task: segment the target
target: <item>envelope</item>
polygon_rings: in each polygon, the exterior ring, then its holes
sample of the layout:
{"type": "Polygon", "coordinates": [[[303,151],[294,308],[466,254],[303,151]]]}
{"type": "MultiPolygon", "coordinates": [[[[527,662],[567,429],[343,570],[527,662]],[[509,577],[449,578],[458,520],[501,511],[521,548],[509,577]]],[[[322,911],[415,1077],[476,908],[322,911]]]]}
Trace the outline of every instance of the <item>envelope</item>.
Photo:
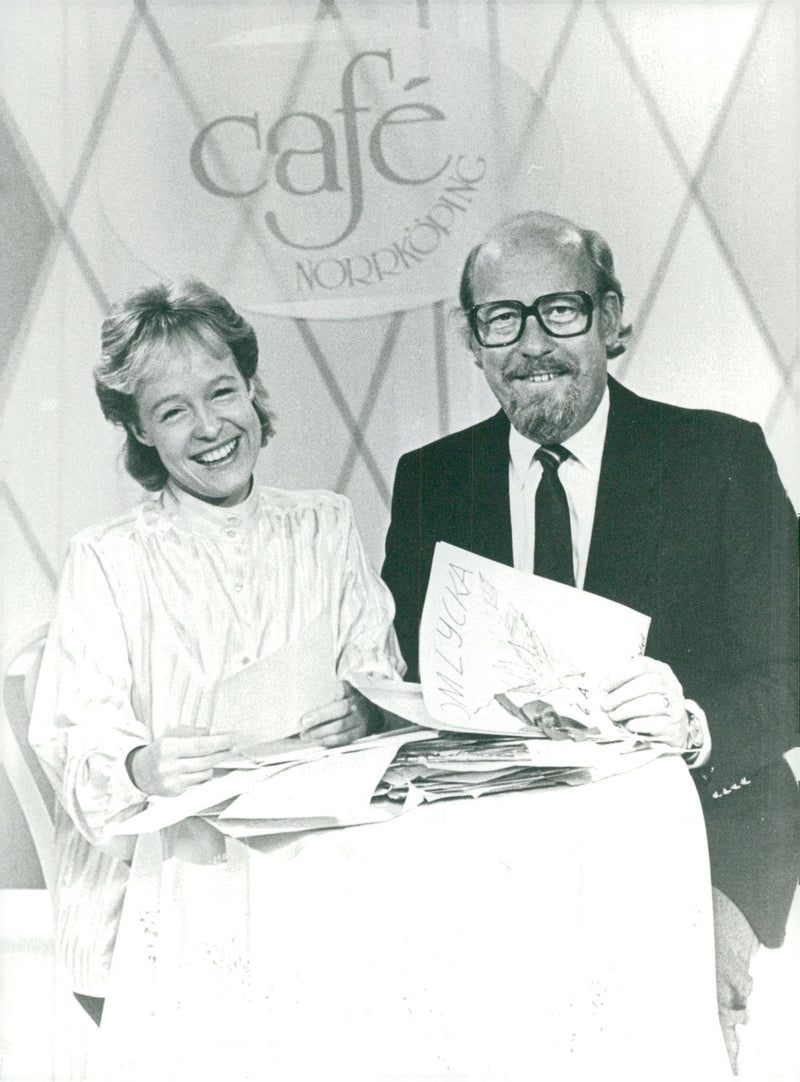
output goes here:
{"type": "Polygon", "coordinates": [[[235,733],[235,749],[246,753],[251,746],[268,744],[299,733],[301,717],[308,711],[331,701],[341,694],[341,685],[336,676],[334,639],[329,617],[325,612],[303,627],[293,639],[271,654],[220,680],[216,686],[211,731],[235,733]]]}

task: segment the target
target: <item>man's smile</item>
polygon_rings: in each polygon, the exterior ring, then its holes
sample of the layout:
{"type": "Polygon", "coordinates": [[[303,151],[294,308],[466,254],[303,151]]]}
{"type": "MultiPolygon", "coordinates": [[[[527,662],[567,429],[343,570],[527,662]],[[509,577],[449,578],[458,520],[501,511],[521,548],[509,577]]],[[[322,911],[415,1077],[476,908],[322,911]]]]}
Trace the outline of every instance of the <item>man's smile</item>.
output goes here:
{"type": "Polygon", "coordinates": [[[544,383],[552,381],[563,373],[549,372],[542,372],[528,375],[511,376],[511,378],[518,381],[536,383],[544,383]]]}
{"type": "Polygon", "coordinates": [[[572,369],[562,366],[554,368],[510,371],[505,377],[507,381],[534,384],[543,384],[551,382],[560,377],[569,376],[573,375],[572,369]]]}

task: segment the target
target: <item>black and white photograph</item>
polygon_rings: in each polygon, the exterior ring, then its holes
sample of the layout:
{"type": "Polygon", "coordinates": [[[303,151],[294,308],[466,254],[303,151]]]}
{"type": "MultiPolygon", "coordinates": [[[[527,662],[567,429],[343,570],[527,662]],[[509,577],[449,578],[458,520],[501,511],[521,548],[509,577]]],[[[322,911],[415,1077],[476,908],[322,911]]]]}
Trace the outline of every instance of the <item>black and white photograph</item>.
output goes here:
{"type": "Polygon", "coordinates": [[[800,8],[780,0],[4,0],[0,20],[0,1082],[567,1082],[800,1082],[800,648],[798,574],[800,490],[800,8]]]}

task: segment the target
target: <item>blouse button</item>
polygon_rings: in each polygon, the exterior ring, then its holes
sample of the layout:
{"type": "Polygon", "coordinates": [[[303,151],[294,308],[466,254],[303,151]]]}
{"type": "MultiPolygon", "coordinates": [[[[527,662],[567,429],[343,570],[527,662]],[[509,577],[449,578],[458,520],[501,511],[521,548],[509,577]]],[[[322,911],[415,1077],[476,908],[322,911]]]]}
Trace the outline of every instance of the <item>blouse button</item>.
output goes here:
{"type": "Polygon", "coordinates": [[[238,593],[243,590],[243,582],[235,582],[232,586],[233,590],[238,593]]]}
{"type": "Polygon", "coordinates": [[[231,538],[235,538],[237,535],[237,530],[229,528],[225,532],[227,537],[231,538]]]}
{"type": "Polygon", "coordinates": [[[243,666],[247,666],[250,662],[250,658],[245,656],[241,659],[241,663],[243,666]]]}

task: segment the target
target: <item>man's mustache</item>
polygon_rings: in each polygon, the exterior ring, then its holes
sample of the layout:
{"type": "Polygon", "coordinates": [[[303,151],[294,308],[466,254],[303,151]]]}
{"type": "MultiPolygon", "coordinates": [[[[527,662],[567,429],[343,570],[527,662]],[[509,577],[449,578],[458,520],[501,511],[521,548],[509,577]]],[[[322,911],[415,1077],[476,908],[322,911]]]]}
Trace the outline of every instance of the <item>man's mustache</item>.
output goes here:
{"type": "Polygon", "coordinates": [[[504,372],[504,379],[526,379],[538,375],[576,375],[577,367],[563,362],[537,363],[530,362],[523,365],[515,365],[504,372]]]}

